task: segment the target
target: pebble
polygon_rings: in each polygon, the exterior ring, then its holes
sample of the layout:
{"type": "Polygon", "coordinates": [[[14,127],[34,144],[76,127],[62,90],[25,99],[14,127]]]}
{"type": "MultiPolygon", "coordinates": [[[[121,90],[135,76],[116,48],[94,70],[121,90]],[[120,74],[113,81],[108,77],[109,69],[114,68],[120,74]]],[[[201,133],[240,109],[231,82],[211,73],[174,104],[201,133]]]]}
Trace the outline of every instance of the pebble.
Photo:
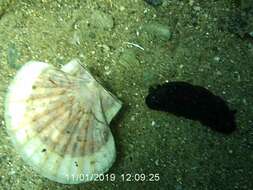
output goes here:
{"type": "Polygon", "coordinates": [[[157,22],[152,22],[154,23],[150,23],[143,26],[143,30],[155,37],[162,40],[170,40],[172,35],[172,34],[169,27],[168,26],[157,22]]]}
{"type": "Polygon", "coordinates": [[[9,173],[9,175],[14,175],[16,173],[15,170],[11,170],[9,173]]]}
{"type": "Polygon", "coordinates": [[[247,105],[247,101],[244,97],[242,101],[244,105],[247,105]]]}
{"type": "Polygon", "coordinates": [[[120,6],[120,11],[124,11],[125,9],[125,7],[124,6],[120,6]]]}
{"type": "Polygon", "coordinates": [[[111,73],[110,67],[106,65],[104,68],[105,70],[105,75],[110,75],[111,73]]]}
{"type": "Polygon", "coordinates": [[[144,1],[150,5],[154,6],[158,6],[162,5],[163,1],[164,0],[146,0],[144,1]]]}
{"type": "Polygon", "coordinates": [[[198,6],[194,6],[193,9],[196,11],[200,11],[201,9],[202,8],[198,6]]]}
{"type": "Polygon", "coordinates": [[[143,73],[143,79],[144,83],[148,86],[150,86],[150,85],[154,80],[155,82],[156,77],[155,73],[153,71],[149,70],[145,71],[143,73]]]}
{"type": "Polygon", "coordinates": [[[214,57],[214,61],[219,62],[220,61],[220,57],[216,56],[214,57]]]}
{"type": "Polygon", "coordinates": [[[99,45],[97,46],[103,49],[103,51],[108,52],[110,51],[110,47],[104,44],[103,45],[99,45]]]}
{"type": "Polygon", "coordinates": [[[182,64],[180,64],[179,67],[181,69],[185,66],[182,64]]]}
{"type": "Polygon", "coordinates": [[[91,16],[90,21],[91,25],[97,28],[104,29],[112,29],[114,25],[113,17],[109,14],[105,13],[101,11],[94,11],[92,15],[91,16]]]}
{"type": "Polygon", "coordinates": [[[17,64],[17,61],[19,57],[19,54],[18,49],[17,49],[15,44],[14,43],[10,43],[7,51],[7,61],[10,66],[11,67],[15,69],[21,68],[19,67],[21,66],[17,64]]]}
{"type": "Polygon", "coordinates": [[[120,63],[127,64],[135,65],[139,64],[139,60],[137,59],[135,51],[130,49],[126,49],[120,56],[120,60],[119,58],[120,63]]]}
{"type": "Polygon", "coordinates": [[[1,126],[4,126],[5,124],[4,120],[1,121],[1,126]]]}
{"type": "Polygon", "coordinates": [[[190,6],[193,6],[194,2],[194,0],[190,0],[189,3],[190,6]]]}
{"type": "Polygon", "coordinates": [[[221,77],[222,73],[221,71],[217,71],[216,73],[219,77],[220,75],[221,77]]]}

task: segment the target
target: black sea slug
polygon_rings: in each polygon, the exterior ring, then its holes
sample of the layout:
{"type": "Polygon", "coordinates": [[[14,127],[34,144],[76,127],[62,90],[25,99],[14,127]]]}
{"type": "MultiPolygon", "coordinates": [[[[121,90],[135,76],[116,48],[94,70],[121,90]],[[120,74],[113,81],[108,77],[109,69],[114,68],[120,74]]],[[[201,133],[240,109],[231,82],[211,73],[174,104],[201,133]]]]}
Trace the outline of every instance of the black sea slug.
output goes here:
{"type": "Polygon", "coordinates": [[[163,111],[171,113],[177,116],[181,116],[193,120],[198,120],[202,124],[211,128],[212,129],[222,133],[226,133],[227,134],[232,132],[236,129],[235,116],[235,111],[230,110],[228,106],[224,100],[220,97],[215,95],[211,92],[203,87],[199,86],[192,85],[186,82],[182,82],[173,82],[165,83],[154,88],[150,88],[149,93],[145,100],[148,107],[155,110],[163,111]]]}

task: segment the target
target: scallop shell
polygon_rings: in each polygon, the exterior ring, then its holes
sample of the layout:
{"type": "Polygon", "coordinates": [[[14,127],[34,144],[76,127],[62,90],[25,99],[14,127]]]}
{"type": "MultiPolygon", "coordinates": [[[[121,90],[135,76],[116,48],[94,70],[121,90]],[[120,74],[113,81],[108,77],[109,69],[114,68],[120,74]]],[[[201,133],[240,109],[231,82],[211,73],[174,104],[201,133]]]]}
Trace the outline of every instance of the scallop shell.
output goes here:
{"type": "Polygon", "coordinates": [[[122,104],[119,100],[101,86],[81,65],[78,60],[73,60],[60,69],[58,69],[46,63],[33,61],[27,63],[20,69],[9,87],[5,105],[5,118],[7,125],[7,130],[15,147],[25,161],[35,169],[38,173],[47,178],[60,183],[69,184],[75,184],[93,180],[96,174],[101,174],[107,171],[112,166],[116,155],[114,139],[108,125],[112,119],[120,109],[122,104]]]}

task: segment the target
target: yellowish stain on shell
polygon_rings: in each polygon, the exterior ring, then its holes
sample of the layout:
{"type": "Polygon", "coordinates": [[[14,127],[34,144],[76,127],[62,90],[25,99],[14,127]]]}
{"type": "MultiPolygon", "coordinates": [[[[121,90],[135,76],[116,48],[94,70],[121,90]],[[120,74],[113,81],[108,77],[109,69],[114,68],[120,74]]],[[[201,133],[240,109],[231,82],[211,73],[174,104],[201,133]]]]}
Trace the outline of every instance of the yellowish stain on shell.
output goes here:
{"type": "Polygon", "coordinates": [[[61,69],[58,69],[46,63],[40,62],[29,62],[22,67],[10,85],[5,104],[5,117],[8,133],[12,140],[14,145],[25,161],[29,164],[40,174],[52,180],[66,184],[72,184],[86,182],[92,180],[95,174],[100,174],[108,171],[115,159],[116,154],[114,140],[108,125],[112,119],[121,107],[121,102],[115,97],[101,86],[80,64],[78,60],[73,60],[61,69]]]}

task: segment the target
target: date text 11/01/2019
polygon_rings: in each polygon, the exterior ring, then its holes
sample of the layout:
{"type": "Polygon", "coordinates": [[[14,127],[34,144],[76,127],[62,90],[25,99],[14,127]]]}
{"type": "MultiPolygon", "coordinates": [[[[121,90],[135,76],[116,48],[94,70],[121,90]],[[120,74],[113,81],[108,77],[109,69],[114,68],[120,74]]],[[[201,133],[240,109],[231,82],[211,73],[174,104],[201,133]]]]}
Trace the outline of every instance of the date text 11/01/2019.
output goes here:
{"type": "Polygon", "coordinates": [[[143,173],[134,173],[136,174],[129,173],[121,174],[117,175],[113,173],[109,173],[111,174],[93,174],[87,175],[89,174],[71,175],[66,175],[67,179],[75,181],[97,181],[118,181],[118,180],[127,182],[136,181],[136,182],[141,181],[139,182],[143,181],[156,182],[160,180],[160,176],[159,173],[151,173],[147,174],[143,173]]]}

